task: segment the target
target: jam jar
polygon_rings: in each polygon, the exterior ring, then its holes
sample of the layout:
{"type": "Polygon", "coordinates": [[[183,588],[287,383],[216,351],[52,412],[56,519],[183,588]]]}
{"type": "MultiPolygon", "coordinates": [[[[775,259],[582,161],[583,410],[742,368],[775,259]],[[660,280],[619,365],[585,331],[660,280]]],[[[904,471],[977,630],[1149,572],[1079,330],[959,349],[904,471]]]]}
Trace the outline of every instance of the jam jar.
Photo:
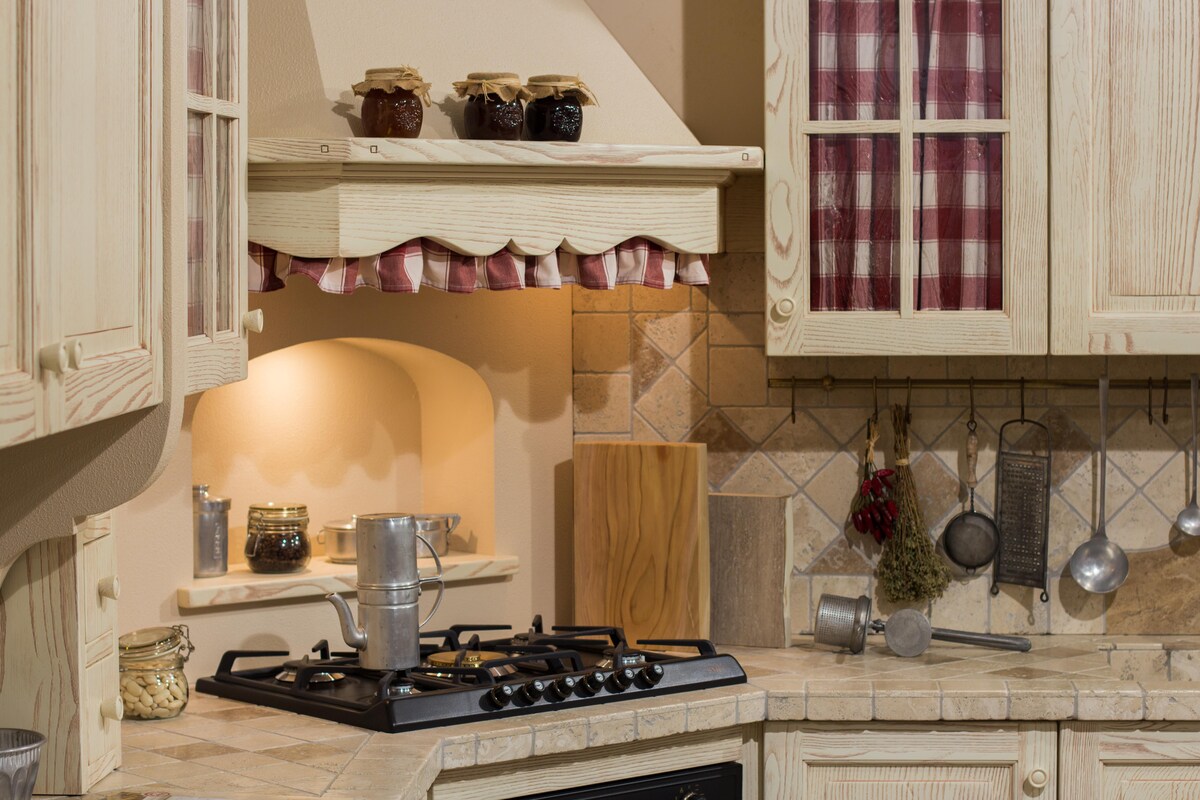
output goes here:
{"type": "Polygon", "coordinates": [[[576,76],[550,74],[531,77],[526,85],[533,99],[526,106],[525,119],[528,138],[535,141],[561,141],[578,142],[581,136],[584,106],[596,104],[596,98],[589,88],[576,76]]]}
{"type": "Polygon", "coordinates": [[[247,537],[244,552],[250,569],[257,573],[291,573],[303,571],[309,562],[311,554],[311,547],[307,532],[309,518],[306,505],[298,503],[283,503],[270,502],[250,505],[248,514],[247,537]]]}
{"type": "Polygon", "coordinates": [[[186,625],[140,629],[123,635],[118,639],[119,653],[118,663],[120,692],[126,718],[147,719],[166,719],[178,716],[188,703],[188,682],[184,672],[184,664],[193,650],[186,625]]]}
{"type": "Polygon", "coordinates": [[[361,113],[365,137],[406,138],[415,138],[419,136],[423,120],[423,107],[430,104],[428,92],[430,87],[414,67],[403,67],[371,69],[366,71],[365,79],[353,86],[354,93],[363,97],[361,113]]]}
{"type": "Polygon", "coordinates": [[[468,98],[464,108],[464,127],[468,139],[501,140],[520,140],[524,126],[524,112],[522,101],[530,98],[528,90],[523,86],[515,73],[488,72],[473,72],[463,81],[458,81],[453,84],[458,96],[468,98]]]}

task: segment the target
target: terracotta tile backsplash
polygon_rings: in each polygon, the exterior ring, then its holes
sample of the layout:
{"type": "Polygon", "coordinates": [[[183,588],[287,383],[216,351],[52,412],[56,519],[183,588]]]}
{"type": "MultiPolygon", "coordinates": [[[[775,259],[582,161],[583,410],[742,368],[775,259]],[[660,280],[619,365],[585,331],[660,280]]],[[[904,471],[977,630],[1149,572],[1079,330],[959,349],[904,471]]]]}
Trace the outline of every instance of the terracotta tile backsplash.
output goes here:
{"type": "MultiPolygon", "coordinates": [[[[795,534],[791,605],[795,632],[810,632],[813,609],[821,592],[870,593],[882,615],[896,610],[880,600],[872,573],[879,548],[845,520],[860,461],[865,422],[873,403],[871,390],[797,390],[797,419],[791,423],[791,390],[767,388],[767,377],[1046,377],[1097,378],[1106,368],[1114,378],[1183,377],[1200,367],[1200,357],[822,358],[766,358],[763,347],[765,291],[762,255],[734,254],[712,258],[712,286],[665,291],[625,287],[611,293],[573,290],[575,439],[618,439],[705,442],[708,446],[710,483],[713,491],[794,494],[795,534]]],[[[1155,390],[1155,423],[1147,421],[1145,389],[1113,392],[1109,435],[1108,534],[1132,553],[1131,578],[1113,597],[1086,594],[1063,572],[1071,552],[1091,531],[1095,521],[1098,427],[1095,391],[1028,391],[1026,413],[1050,427],[1053,443],[1049,603],[1042,603],[1034,590],[1004,585],[995,597],[990,592],[990,570],[973,575],[958,573],[942,598],[923,608],[938,626],[1007,633],[1200,633],[1200,595],[1191,576],[1200,575],[1200,542],[1180,542],[1171,522],[1187,500],[1189,415],[1175,396],[1166,425],[1160,420],[1161,390],[1155,390]]],[[[913,468],[930,534],[936,537],[967,499],[959,474],[964,462],[967,392],[940,390],[913,390],[913,468]]],[[[992,512],[998,430],[1004,422],[1019,416],[1019,391],[1002,389],[976,392],[981,445],[977,507],[992,512]]],[[[890,423],[884,422],[875,463],[891,463],[890,423]]],[[[880,402],[903,402],[904,391],[880,392],[880,402]]]]}

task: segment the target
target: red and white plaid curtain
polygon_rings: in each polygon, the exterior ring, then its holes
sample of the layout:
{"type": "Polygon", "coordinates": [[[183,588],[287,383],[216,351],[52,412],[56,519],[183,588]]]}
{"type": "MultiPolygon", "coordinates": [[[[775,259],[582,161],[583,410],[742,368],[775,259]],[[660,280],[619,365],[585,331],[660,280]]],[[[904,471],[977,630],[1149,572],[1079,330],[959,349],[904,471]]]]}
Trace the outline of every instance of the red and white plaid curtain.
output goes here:
{"type": "MultiPolygon", "coordinates": [[[[810,0],[811,118],[822,120],[896,119],[898,115],[898,2],[913,2],[915,65],[913,114],[919,118],[972,119],[1001,117],[1002,49],[1000,0],[810,0]]],[[[810,147],[811,303],[813,310],[896,310],[899,299],[898,250],[899,245],[898,142],[893,134],[868,136],[813,136],[810,147]]],[[[998,135],[919,135],[914,142],[914,234],[916,238],[916,307],[922,310],[1001,309],[1002,138],[998,135]]]]}

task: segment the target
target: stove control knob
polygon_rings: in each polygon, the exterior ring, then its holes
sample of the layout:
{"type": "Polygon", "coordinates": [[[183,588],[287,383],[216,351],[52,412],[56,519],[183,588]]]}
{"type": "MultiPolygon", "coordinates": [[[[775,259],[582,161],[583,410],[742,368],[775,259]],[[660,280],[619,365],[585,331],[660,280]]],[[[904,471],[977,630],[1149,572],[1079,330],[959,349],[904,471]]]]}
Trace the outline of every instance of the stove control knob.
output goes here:
{"type": "Polygon", "coordinates": [[[640,679],[648,686],[655,686],[662,680],[665,675],[663,667],[657,664],[646,666],[639,674],[640,679]]]}
{"type": "Polygon", "coordinates": [[[557,679],[550,684],[549,689],[550,700],[564,700],[573,694],[579,680],[573,676],[564,676],[557,679]]]}
{"type": "Polygon", "coordinates": [[[597,670],[584,677],[584,688],[591,694],[599,692],[604,686],[609,676],[603,670],[597,670]]]}
{"type": "Polygon", "coordinates": [[[622,692],[629,688],[633,683],[637,674],[632,668],[623,668],[614,670],[609,679],[608,685],[611,690],[617,692],[622,692]]]}
{"type": "Polygon", "coordinates": [[[520,698],[529,703],[534,703],[542,697],[546,688],[546,683],[538,678],[530,681],[522,686],[519,691],[520,698]]]}
{"type": "Polygon", "coordinates": [[[486,696],[489,702],[497,709],[505,707],[513,698],[515,691],[511,685],[506,684],[502,684],[496,686],[489,691],[486,696]]]}

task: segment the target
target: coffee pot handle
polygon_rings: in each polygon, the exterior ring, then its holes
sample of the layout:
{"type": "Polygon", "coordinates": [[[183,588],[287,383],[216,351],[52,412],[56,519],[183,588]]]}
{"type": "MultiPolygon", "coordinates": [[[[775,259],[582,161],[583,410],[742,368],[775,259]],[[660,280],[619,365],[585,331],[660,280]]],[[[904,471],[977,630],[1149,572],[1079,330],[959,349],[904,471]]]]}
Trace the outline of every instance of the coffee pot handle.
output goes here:
{"type": "Polygon", "coordinates": [[[437,612],[443,599],[445,585],[443,565],[435,549],[424,536],[419,533],[415,536],[429,551],[434,560],[437,571],[435,575],[419,579],[419,583],[422,587],[427,583],[438,583],[438,593],[433,607],[427,616],[419,623],[419,627],[424,627],[437,612]]]}

